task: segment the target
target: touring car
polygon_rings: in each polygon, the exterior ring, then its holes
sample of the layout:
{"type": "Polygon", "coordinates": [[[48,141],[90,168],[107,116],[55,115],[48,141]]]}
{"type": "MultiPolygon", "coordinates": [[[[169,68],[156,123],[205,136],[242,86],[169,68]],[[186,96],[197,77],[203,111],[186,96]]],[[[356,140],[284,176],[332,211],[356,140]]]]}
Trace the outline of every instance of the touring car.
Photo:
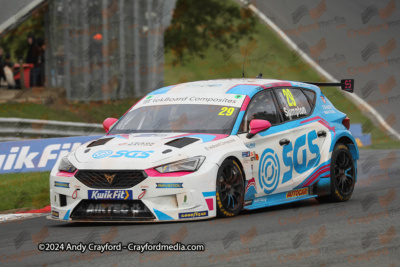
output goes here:
{"type": "Polygon", "coordinates": [[[359,154],[356,142],[349,130],[350,120],[346,115],[335,108],[318,86],[340,86],[344,91],[353,92],[354,80],[343,80],[339,83],[310,83],[257,78],[252,79],[242,78],[191,82],[161,88],[145,96],[126,112],[120,119],[108,118],[103,123],[106,135],[98,139],[85,143],[57,162],[50,176],[51,219],[70,221],[160,221],[189,220],[236,216],[242,209],[251,210],[313,198],[323,201],[347,201],[352,195],[357,179],[357,162],[359,154]]]}

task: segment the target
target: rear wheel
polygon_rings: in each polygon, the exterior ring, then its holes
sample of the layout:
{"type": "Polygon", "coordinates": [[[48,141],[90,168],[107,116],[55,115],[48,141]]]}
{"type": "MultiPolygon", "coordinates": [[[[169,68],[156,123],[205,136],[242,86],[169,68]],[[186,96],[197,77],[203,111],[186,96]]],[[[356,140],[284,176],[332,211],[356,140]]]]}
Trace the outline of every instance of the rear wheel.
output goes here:
{"type": "Polygon", "coordinates": [[[223,162],[218,171],[216,186],[217,215],[220,217],[231,217],[235,216],[239,213],[243,206],[244,192],[244,179],[241,169],[236,161],[231,159],[228,159],[223,162]]]}
{"type": "Polygon", "coordinates": [[[355,182],[355,175],[356,175],[354,162],[351,154],[347,146],[343,144],[339,143],[336,144],[332,154],[331,163],[331,194],[327,196],[323,196],[316,198],[321,202],[326,202],[330,201],[337,202],[343,202],[349,200],[354,190],[355,182]]]}

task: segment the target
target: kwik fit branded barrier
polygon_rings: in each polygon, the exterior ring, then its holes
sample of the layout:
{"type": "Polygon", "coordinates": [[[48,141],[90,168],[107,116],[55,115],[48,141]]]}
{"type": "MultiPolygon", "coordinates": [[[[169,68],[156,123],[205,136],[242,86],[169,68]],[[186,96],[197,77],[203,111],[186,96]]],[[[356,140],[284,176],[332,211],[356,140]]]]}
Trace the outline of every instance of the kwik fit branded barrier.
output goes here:
{"type": "Polygon", "coordinates": [[[101,137],[101,136],[84,136],[76,137],[56,138],[35,140],[31,140],[8,142],[0,142],[0,174],[9,173],[34,172],[50,171],[58,160],[83,143],[101,137]]]}

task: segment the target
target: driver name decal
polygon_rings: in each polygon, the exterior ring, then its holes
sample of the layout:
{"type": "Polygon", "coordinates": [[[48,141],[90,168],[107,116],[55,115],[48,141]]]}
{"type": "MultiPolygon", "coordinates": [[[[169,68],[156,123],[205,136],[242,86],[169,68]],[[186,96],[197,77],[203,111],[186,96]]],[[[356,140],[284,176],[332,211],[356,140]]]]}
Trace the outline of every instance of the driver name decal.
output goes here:
{"type": "Polygon", "coordinates": [[[307,113],[306,109],[303,107],[298,107],[290,109],[287,109],[285,106],[284,108],[284,112],[286,117],[292,117],[294,116],[299,117],[299,115],[306,115],[307,113]]]}

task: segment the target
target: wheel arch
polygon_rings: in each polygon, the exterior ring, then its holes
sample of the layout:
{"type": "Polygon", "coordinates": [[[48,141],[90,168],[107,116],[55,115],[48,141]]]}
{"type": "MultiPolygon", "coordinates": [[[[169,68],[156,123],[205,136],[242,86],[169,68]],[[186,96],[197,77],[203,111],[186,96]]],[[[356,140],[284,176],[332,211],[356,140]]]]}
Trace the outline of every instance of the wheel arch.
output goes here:
{"type": "Polygon", "coordinates": [[[224,160],[231,159],[237,162],[241,170],[243,177],[245,187],[246,185],[246,180],[247,182],[246,176],[246,172],[245,174],[244,168],[240,160],[235,156],[231,155],[232,156],[229,156],[224,160]]]}
{"type": "Polygon", "coordinates": [[[342,135],[336,140],[335,145],[338,143],[342,143],[346,145],[349,149],[351,153],[354,160],[358,160],[359,158],[359,153],[358,148],[355,141],[353,137],[348,135],[342,135]]]}

